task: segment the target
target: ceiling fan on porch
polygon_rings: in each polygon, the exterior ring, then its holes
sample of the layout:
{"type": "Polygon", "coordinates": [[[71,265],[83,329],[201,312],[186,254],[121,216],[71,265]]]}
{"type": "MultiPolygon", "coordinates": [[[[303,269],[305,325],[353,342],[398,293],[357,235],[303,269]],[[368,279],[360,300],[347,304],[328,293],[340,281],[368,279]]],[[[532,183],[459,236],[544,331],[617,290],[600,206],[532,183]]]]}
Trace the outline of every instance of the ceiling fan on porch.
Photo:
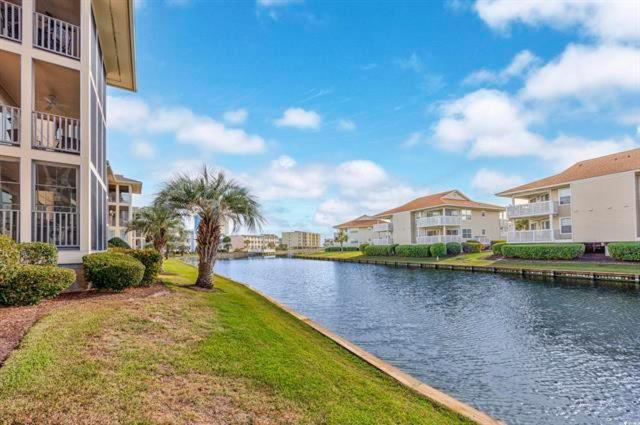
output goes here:
{"type": "Polygon", "coordinates": [[[62,113],[67,107],[67,105],[60,103],[55,95],[51,94],[51,95],[44,96],[44,101],[47,103],[46,110],[48,112],[56,113],[54,112],[62,113]]]}

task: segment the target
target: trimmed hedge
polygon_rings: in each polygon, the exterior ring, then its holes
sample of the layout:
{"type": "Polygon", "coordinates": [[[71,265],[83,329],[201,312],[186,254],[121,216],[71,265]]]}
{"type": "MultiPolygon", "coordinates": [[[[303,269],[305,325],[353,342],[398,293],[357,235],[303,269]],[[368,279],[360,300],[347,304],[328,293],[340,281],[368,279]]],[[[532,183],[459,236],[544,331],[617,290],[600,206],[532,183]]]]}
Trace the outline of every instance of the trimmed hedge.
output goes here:
{"type": "Polygon", "coordinates": [[[49,265],[39,265],[25,264],[17,267],[11,279],[0,286],[0,304],[9,305],[29,305],[39,303],[42,299],[54,297],[75,282],[76,278],[75,272],[71,270],[49,265]]]}
{"type": "Polygon", "coordinates": [[[501,243],[507,243],[507,241],[505,240],[492,240],[491,239],[490,244],[491,247],[496,244],[501,243]]]}
{"type": "Polygon", "coordinates": [[[447,255],[457,255],[461,253],[462,251],[462,247],[461,243],[457,242],[450,242],[446,244],[447,255]]]}
{"type": "Polygon", "coordinates": [[[20,259],[20,250],[14,240],[4,235],[0,235],[0,285],[1,285],[10,280],[13,275],[14,275],[16,267],[19,263],[20,259]]]}
{"type": "Polygon", "coordinates": [[[607,244],[609,255],[617,260],[628,261],[640,261],[640,242],[616,242],[607,244]]]}
{"type": "Polygon", "coordinates": [[[534,260],[569,260],[577,258],[584,254],[585,248],[584,244],[572,243],[552,243],[550,244],[506,244],[501,247],[502,256],[513,258],[518,258],[534,260]]]}
{"type": "Polygon", "coordinates": [[[398,245],[370,245],[365,248],[365,255],[370,256],[391,256],[395,254],[395,249],[398,245]]]}
{"type": "Polygon", "coordinates": [[[417,245],[400,245],[396,246],[395,251],[396,256],[404,257],[408,257],[421,258],[430,256],[430,252],[429,245],[423,244],[417,245]]]}
{"type": "Polygon", "coordinates": [[[122,239],[118,237],[114,237],[110,239],[109,239],[107,243],[108,248],[124,248],[129,249],[131,248],[129,244],[125,241],[122,239]]]}
{"type": "Polygon", "coordinates": [[[55,245],[42,242],[19,243],[21,263],[33,265],[49,265],[53,266],[57,265],[58,255],[58,251],[55,245]]]}
{"type": "Polygon", "coordinates": [[[446,256],[447,252],[446,244],[442,243],[436,243],[431,245],[430,246],[430,252],[432,257],[442,257],[446,256]]]}
{"type": "Polygon", "coordinates": [[[483,247],[483,245],[477,242],[473,241],[467,241],[462,243],[462,249],[464,253],[478,253],[482,251],[483,247]]]}
{"type": "Polygon", "coordinates": [[[506,242],[499,242],[492,244],[491,247],[492,250],[495,255],[502,255],[502,248],[505,244],[506,246],[506,242]]]}
{"type": "Polygon", "coordinates": [[[371,244],[366,243],[364,243],[359,246],[359,251],[364,254],[365,252],[366,247],[370,245],[371,244]]]}
{"type": "Polygon", "coordinates": [[[125,289],[132,286],[136,286],[140,284],[143,278],[145,271],[144,265],[138,260],[124,253],[112,252],[100,253],[90,254],[83,257],[83,266],[85,279],[93,284],[96,288],[117,291],[125,289]]]}
{"type": "Polygon", "coordinates": [[[342,248],[338,246],[333,246],[335,247],[327,247],[323,250],[326,252],[349,252],[358,251],[359,249],[358,247],[346,246],[342,248]]]}
{"type": "Polygon", "coordinates": [[[140,285],[147,286],[151,285],[155,282],[158,275],[162,268],[163,258],[161,254],[154,249],[135,249],[111,248],[109,252],[122,253],[128,255],[140,261],[144,265],[145,269],[144,275],[140,285]]]}

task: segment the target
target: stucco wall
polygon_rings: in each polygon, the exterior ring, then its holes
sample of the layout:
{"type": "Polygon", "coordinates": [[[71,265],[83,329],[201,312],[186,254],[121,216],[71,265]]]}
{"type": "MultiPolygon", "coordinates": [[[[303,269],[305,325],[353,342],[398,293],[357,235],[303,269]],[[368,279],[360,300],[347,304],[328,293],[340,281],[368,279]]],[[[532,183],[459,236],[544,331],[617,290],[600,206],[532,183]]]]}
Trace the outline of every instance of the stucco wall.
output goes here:
{"type": "Polygon", "coordinates": [[[499,216],[499,212],[495,211],[485,211],[485,216],[482,217],[482,210],[472,210],[471,220],[462,222],[460,229],[472,229],[472,236],[474,237],[482,235],[482,229],[486,230],[485,236],[492,240],[496,240],[500,239],[499,216]]]}
{"type": "Polygon", "coordinates": [[[350,228],[345,230],[348,236],[348,244],[351,245],[357,246],[364,243],[370,243],[373,236],[372,227],[361,227],[359,228],[350,228]]]}
{"type": "Polygon", "coordinates": [[[412,244],[412,212],[402,212],[393,215],[392,219],[393,231],[393,243],[398,244],[412,244]]]}

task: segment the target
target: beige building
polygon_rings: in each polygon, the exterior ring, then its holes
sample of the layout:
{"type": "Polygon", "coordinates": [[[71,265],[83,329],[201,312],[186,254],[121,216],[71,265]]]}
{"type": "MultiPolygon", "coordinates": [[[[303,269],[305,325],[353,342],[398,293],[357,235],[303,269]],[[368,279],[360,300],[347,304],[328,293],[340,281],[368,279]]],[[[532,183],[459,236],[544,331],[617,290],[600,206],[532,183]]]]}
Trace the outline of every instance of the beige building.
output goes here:
{"type": "Polygon", "coordinates": [[[500,223],[500,214],[504,211],[503,207],[489,204],[476,202],[470,199],[457,189],[443,192],[418,198],[398,207],[376,215],[377,218],[384,220],[384,224],[379,224],[374,227],[372,241],[376,245],[397,244],[426,244],[454,242],[462,242],[468,240],[476,240],[487,245],[492,240],[499,240],[501,235],[500,223]]]}
{"type": "Polygon", "coordinates": [[[231,251],[244,251],[252,253],[274,253],[280,241],[277,235],[271,234],[263,234],[259,235],[234,235],[230,236],[231,251]]]}
{"type": "Polygon", "coordinates": [[[59,263],[64,264],[80,263],[84,254],[106,249],[107,212],[106,119],[106,84],[135,91],[133,31],[133,0],[0,0],[1,19],[0,32],[0,231],[22,242],[41,241],[55,244],[59,249],[59,263]]]}
{"type": "Polygon", "coordinates": [[[292,231],[290,232],[283,232],[282,234],[281,243],[287,246],[288,249],[315,249],[320,248],[320,234],[311,232],[299,231],[292,231]]]}
{"type": "Polygon", "coordinates": [[[114,174],[110,166],[107,166],[108,188],[108,214],[107,241],[114,237],[117,237],[125,241],[133,248],[144,248],[144,238],[136,232],[126,232],[126,228],[128,224],[133,218],[137,208],[133,206],[133,194],[141,194],[142,188],[142,182],[128,178],[119,174],[114,174]]]}
{"type": "Polygon", "coordinates": [[[595,246],[614,241],[629,241],[640,240],[640,149],[627,151],[579,162],[558,174],[500,192],[496,195],[511,198],[513,204],[507,207],[507,217],[509,221],[508,242],[557,242],[566,241],[583,242],[595,246]]]}
{"type": "MultiPolygon", "coordinates": [[[[357,247],[364,243],[373,244],[374,231],[379,231],[381,230],[380,226],[386,226],[386,221],[371,216],[363,215],[353,220],[334,226],[334,227],[338,232],[343,231],[347,236],[348,240],[344,242],[344,246],[348,246],[357,247]]],[[[336,247],[341,245],[339,243],[335,242],[336,247]]]]}

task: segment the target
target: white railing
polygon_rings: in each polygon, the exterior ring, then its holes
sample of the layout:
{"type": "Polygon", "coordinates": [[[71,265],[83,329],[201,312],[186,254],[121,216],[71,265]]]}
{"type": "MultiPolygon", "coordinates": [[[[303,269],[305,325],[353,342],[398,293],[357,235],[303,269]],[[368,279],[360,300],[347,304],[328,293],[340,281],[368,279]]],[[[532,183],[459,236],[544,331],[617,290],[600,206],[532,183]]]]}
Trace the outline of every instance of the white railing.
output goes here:
{"type": "Polygon", "coordinates": [[[539,202],[507,206],[507,217],[510,218],[526,217],[542,215],[557,214],[558,210],[558,203],[555,201],[542,201],[544,202],[539,202]]]}
{"type": "Polygon", "coordinates": [[[446,226],[444,225],[457,226],[461,226],[461,216],[448,216],[444,215],[440,216],[422,217],[417,219],[416,222],[417,227],[446,226]]]}
{"type": "Polygon", "coordinates": [[[34,211],[32,214],[32,240],[37,241],[50,243],[60,247],[79,247],[79,236],[78,232],[79,220],[79,214],[76,212],[61,212],[39,211],[34,211]]]}
{"type": "Polygon", "coordinates": [[[0,209],[0,234],[8,236],[12,238],[17,241],[18,240],[19,224],[19,218],[20,214],[19,210],[13,209],[6,209],[2,208],[4,209],[0,209]]]}
{"type": "Polygon", "coordinates": [[[76,119],[37,111],[32,113],[32,145],[34,148],[58,151],[69,153],[80,153],[80,121],[76,119]]]}
{"type": "Polygon", "coordinates": [[[384,237],[380,238],[372,238],[372,244],[375,245],[388,245],[392,244],[392,238],[390,237],[384,237]]]}
{"type": "Polygon", "coordinates": [[[379,223],[373,225],[373,229],[371,229],[375,232],[380,232],[391,231],[392,229],[392,224],[390,223],[379,223]]]}
{"type": "Polygon", "coordinates": [[[546,242],[550,242],[554,240],[554,231],[551,229],[543,229],[539,230],[534,230],[512,231],[507,232],[507,243],[523,243],[546,242]]]}
{"type": "Polygon", "coordinates": [[[418,244],[428,244],[439,243],[458,242],[462,242],[463,240],[461,236],[457,235],[436,235],[434,236],[418,236],[416,239],[418,244]]]}
{"type": "Polygon", "coordinates": [[[0,104],[0,143],[20,146],[20,108],[0,104]]]}
{"type": "Polygon", "coordinates": [[[34,33],[34,46],[49,51],[76,59],[80,59],[80,28],[75,25],[34,11],[34,19],[33,23],[34,33]]]}
{"type": "Polygon", "coordinates": [[[1,0],[0,1],[0,36],[8,39],[20,42],[22,38],[22,10],[21,6],[1,0]]]}

